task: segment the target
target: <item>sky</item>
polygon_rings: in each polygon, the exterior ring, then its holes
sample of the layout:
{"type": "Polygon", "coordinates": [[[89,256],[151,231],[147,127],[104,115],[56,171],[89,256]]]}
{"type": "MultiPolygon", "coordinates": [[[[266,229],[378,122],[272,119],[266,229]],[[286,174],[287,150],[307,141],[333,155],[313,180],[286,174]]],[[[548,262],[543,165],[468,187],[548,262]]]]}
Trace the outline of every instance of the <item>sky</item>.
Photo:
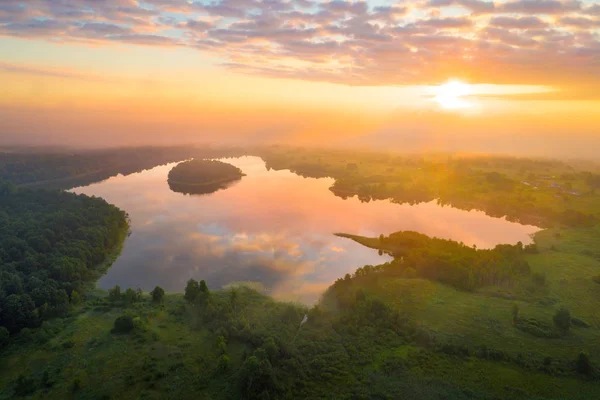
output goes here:
{"type": "Polygon", "coordinates": [[[383,0],[354,1],[270,0],[0,0],[0,144],[46,144],[85,147],[145,144],[214,143],[354,146],[404,150],[465,151],[595,157],[600,147],[600,0],[426,0],[399,2],[383,0]]]}

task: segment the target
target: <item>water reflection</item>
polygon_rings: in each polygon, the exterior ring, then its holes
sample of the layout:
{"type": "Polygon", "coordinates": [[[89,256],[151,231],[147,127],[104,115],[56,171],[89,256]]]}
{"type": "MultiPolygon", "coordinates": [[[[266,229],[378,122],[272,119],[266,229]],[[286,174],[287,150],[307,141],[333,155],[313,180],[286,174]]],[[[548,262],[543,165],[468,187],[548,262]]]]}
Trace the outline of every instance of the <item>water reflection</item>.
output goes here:
{"type": "Polygon", "coordinates": [[[330,179],[303,178],[288,171],[267,171],[261,158],[243,157],[225,160],[242,169],[247,176],[230,187],[205,196],[190,196],[171,191],[167,183],[168,172],[175,164],[161,166],[136,174],[114,177],[99,183],[75,189],[77,193],[99,196],[127,211],[132,219],[132,235],[127,239],[122,255],[98,284],[106,289],[115,285],[151,290],[157,283],[169,291],[182,291],[188,278],[205,279],[213,289],[237,281],[260,282],[275,298],[312,302],[337,278],[365,264],[377,264],[386,260],[372,250],[346,239],[333,236],[334,231],[373,236],[401,230],[413,230],[432,236],[457,240],[484,248],[500,243],[530,242],[530,236],[537,228],[490,217],[479,211],[466,211],[440,206],[432,202],[414,206],[393,204],[387,201],[360,202],[356,197],[345,200],[333,195],[328,189],[334,181],[330,179]]]}
{"type": "Polygon", "coordinates": [[[184,194],[195,195],[201,195],[210,194],[220,190],[226,189],[234,185],[240,181],[239,179],[225,183],[218,183],[207,185],[193,185],[175,182],[168,182],[169,187],[172,191],[184,194]]]}

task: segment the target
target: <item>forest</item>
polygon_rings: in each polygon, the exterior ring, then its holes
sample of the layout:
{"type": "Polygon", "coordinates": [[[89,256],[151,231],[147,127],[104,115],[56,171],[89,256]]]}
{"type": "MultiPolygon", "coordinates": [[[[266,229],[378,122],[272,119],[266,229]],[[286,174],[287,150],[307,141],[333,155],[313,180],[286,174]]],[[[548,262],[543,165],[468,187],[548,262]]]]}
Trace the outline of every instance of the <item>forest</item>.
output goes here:
{"type": "Polygon", "coordinates": [[[392,262],[383,265],[379,268],[360,268],[356,274],[376,272],[391,276],[417,277],[438,281],[462,290],[471,291],[489,285],[508,285],[531,273],[530,266],[523,256],[528,253],[534,253],[538,251],[535,244],[524,246],[520,242],[516,245],[505,244],[496,246],[492,249],[478,249],[450,240],[434,238],[412,231],[399,231],[386,236],[382,235],[378,238],[367,238],[345,234],[338,234],[338,236],[347,237],[367,246],[387,252],[395,258],[392,262]]]}
{"type": "MultiPolygon", "coordinates": [[[[117,286],[105,292],[93,284],[111,263],[128,231],[127,214],[101,199],[63,192],[22,187],[46,179],[42,165],[36,171],[34,158],[26,163],[29,178],[6,174],[12,182],[0,185],[0,399],[35,398],[128,399],[132,398],[281,399],[581,399],[600,398],[600,319],[596,311],[600,301],[600,232],[599,169],[557,161],[483,157],[414,156],[270,147],[243,151],[263,157],[268,168],[290,169],[306,176],[333,177],[332,194],[368,201],[387,199],[397,202],[436,201],[465,209],[482,209],[491,215],[507,213],[508,218],[537,224],[544,229],[534,235],[532,242],[482,249],[405,230],[369,238],[351,233],[338,234],[393,257],[379,265],[365,265],[333,282],[314,306],[278,301],[241,283],[213,289],[199,276],[182,283],[181,293],[165,293],[158,282],[151,292],[117,286]]],[[[216,151],[193,149],[191,153],[216,151]]]]}
{"type": "Polygon", "coordinates": [[[127,229],[127,220],[124,212],[100,199],[63,192],[17,188],[13,184],[0,183],[0,331],[16,333],[25,328],[36,328],[45,320],[67,314],[72,306],[84,300],[85,283],[94,281],[102,273],[97,269],[122,240],[127,229]]]}
{"type": "Polygon", "coordinates": [[[66,189],[103,180],[118,174],[126,175],[159,165],[176,162],[194,157],[220,157],[242,155],[241,150],[234,148],[200,148],[185,146],[187,147],[138,147],[96,150],[64,150],[51,153],[7,152],[0,152],[0,176],[4,180],[16,184],[37,187],[66,189]]]}
{"type": "Polygon", "coordinates": [[[192,159],[188,161],[182,162],[173,167],[168,175],[168,184],[172,191],[190,194],[206,194],[214,192],[242,178],[244,174],[239,168],[227,163],[215,160],[192,159]]]}
{"type": "Polygon", "coordinates": [[[590,207],[597,195],[600,179],[600,172],[596,166],[585,164],[582,169],[561,161],[495,156],[472,156],[424,154],[417,155],[359,152],[335,150],[295,149],[272,147],[258,151],[268,166],[276,170],[287,169],[306,177],[330,177],[336,179],[330,189],[336,196],[344,198],[356,196],[362,201],[390,199],[395,202],[413,204],[434,201],[467,210],[474,209],[485,211],[488,215],[546,228],[559,225],[574,227],[592,227],[600,221],[600,211],[595,207],[590,207]]]}

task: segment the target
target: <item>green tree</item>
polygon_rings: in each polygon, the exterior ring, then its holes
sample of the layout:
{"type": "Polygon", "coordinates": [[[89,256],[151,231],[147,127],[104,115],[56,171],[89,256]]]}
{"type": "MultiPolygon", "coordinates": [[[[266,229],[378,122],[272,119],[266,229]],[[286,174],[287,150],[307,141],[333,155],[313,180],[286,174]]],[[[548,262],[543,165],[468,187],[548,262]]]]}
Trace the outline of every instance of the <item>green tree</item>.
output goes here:
{"type": "Polygon", "coordinates": [[[0,350],[8,344],[10,335],[8,329],[7,329],[4,327],[0,326],[0,350]]]}
{"type": "Polygon", "coordinates": [[[75,305],[80,304],[83,300],[82,296],[76,291],[73,291],[71,294],[71,304],[75,305]]]}
{"type": "Polygon", "coordinates": [[[193,279],[189,279],[187,282],[185,290],[184,297],[188,302],[193,303],[197,299],[200,292],[200,288],[198,282],[193,279]]]}
{"type": "Polygon", "coordinates": [[[230,304],[233,311],[235,312],[237,304],[237,301],[239,297],[239,293],[237,289],[236,288],[232,288],[230,291],[229,296],[230,304]]]}
{"type": "Polygon", "coordinates": [[[109,290],[108,298],[110,302],[114,303],[117,302],[121,301],[121,289],[119,285],[116,285],[114,288],[109,290]]]}
{"type": "Polygon", "coordinates": [[[165,292],[163,288],[159,286],[156,286],[150,293],[152,297],[153,302],[155,302],[157,303],[162,301],[165,294],[165,292]]]}
{"type": "Polygon", "coordinates": [[[230,360],[228,356],[224,354],[219,358],[218,369],[221,371],[227,371],[229,368],[230,364],[230,360]]]}
{"type": "Polygon", "coordinates": [[[567,308],[562,308],[556,312],[553,318],[553,321],[558,330],[564,335],[569,331],[571,324],[571,317],[570,312],[567,308]]]}
{"type": "Polygon", "coordinates": [[[279,357],[279,347],[275,341],[272,337],[270,337],[264,342],[263,346],[271,363],[274,363],[279,357]]]}
{"type": "Polygon", "coordinates": [[[223,354],[225,354],[227,350],[227,345],[226,340],[224,336],[219,336],[217,342],[217,348],[218,348],[220,353],[223,354]]]}

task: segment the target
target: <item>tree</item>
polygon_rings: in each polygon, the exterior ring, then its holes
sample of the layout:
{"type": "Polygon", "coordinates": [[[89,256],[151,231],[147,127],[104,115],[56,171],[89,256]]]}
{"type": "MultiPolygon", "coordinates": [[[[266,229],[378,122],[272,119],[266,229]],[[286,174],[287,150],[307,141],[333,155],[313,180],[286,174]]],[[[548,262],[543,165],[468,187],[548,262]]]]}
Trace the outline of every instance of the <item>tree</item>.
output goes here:
{"type": "Polygon", "coordinates": [[[158,303],[162,301],[165,294],[165,292],[163,288],[159,286],[156,286],[150,293],[152,297],[153,302],[154,302],[158,303]]]}
{"type": "Polygon", "coordinates": [[[8,329],[7,329],[4,327],[0,326],[0,350],[8,344],[10,335],[8,329]]]}
{"type": "Polygon", "coordinates": [[[133,288],[128,288],[122,296],[121,296],[125,303],[128,304],[132,304],[132,303],[140,301],[142,297],[142,294],[141,289],[135,290],[131,289],[133,288]]]}
{"type": "Polygon", "coordinates": [[[229,357],[227,355],[223,354],[219,359],[218,369],[221,371],[226,371],[229,369],[230,361],[229,357]]]}
{"type": "Polygon", "coordinates": [[[567,308],[562,308],[557,311],[553,318],[553,321],[558,330],[564,335],[569,331],[571,324],[571,317],[570,312],[567,308]]]}
{"type": "Polygon", "coordinates": [[[200,292],[200,288],[198,282],[193,279],[189,279],[186,285],[184,297],[188,302],[193,303],[197,298],[200,292]]]}
{"type": "Polygon", "coordinates": [[[75,305],[80,304],[83,300],[82,296],[76,291],[73,291],[71,294],[71,304],[75,305]]]}
{"type": "Polygon", "coordinates": [[[108,298],[110,302],[117,302],[121,300],[121,289],[119,285],[116,285],[114,288],[109,290],[108,298]]]}
{"type": "Polygon", "coordinates": [[[232,288],[229,294],[230,295],[229,298],[231,307],[234,312],[235,312],[238,298],[239,296],[238,290],[236,288],[232,288]]]}
{"type": "Polygon", "coordinates": [[[271,363],[275,362],[279,357],[279,348],[275,341],[272,337],[269,337],[264,343],[263,345],[266,352],[271,363]]]}

